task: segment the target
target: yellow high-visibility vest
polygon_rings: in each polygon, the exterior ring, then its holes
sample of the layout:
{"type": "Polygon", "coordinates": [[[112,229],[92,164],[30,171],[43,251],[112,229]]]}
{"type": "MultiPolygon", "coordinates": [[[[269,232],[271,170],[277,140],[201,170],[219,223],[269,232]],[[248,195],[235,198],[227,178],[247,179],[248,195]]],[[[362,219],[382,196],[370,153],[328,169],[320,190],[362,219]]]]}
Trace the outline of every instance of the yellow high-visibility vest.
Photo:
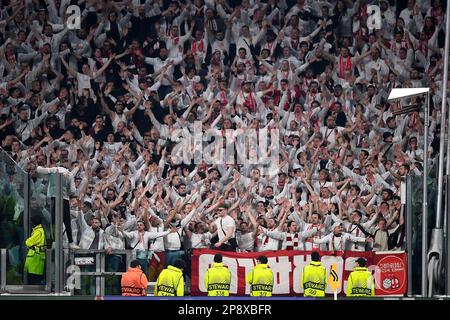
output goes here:
{"type": "Polygon", "coordinates": [[[230,270],[221,263],[213,263],[213,266],[206,271],[205,276],[205,286],[208,292],[208,296],[229,296],[229,293],[231,281],[231,274],[230,270]]]}
{"type": "Polygon", "coordinates": [[[154,296],[184,296],[184,283],[183,274],[182,270],[173,266],[169,265],[167,268],[162,271],[157,280],[155,287],[154,296]]]}
{"type": "Polygon", "coordinates": [[[40,224],[33,228],[31,236],[27,240],[26,238],[25,244],[28,249],[27,256],[25,261],[24,270],[26,273],[38,275],[44,275],[46,257],[45,252],[45,233],[43,228],[41,224],[40,224]]]}
{"type": "Polygon", "coordinates": [[[375,296],[375,289],[374,280],[372,275],[367,268],[363,267],[355,267],[354,270],[350,274],[348,280],[348,284],[346,292],[347,296],[375,296]]]}
{"type": "Polygon", "coordinates": [[[273,284],[274,280],[272,271],[267,264],[259,264],[254,267],[254,269],[246,275],[246,282],[251,285],[251,296],[264,297],[272,297],[273,284]]]}
{"type": "Polygon", "coordinates": [[[304,296],[319,297],[325,297],[326,279],[327,274],[326,269],[320,262],[311,261],[310,264],[304,267],[302,276],[302,280],[301,282],[304,289],[304,296]]]}

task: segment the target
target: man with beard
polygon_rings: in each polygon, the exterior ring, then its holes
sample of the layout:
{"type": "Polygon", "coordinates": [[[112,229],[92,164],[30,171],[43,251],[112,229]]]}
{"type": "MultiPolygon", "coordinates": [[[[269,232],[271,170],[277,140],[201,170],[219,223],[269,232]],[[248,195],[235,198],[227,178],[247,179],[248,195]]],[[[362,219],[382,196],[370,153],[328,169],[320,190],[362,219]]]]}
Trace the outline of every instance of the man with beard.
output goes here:
{"type": "Polygon", "coordinates": [[[136,96],[136,101],[133,106],[130,110],[124,111],[124,106],[121,101],[117,100],[114,107],[115,112],[111,110],[105,101],[103,94],[100,94],[100,100],[102,109],[110,118],[115,132],[117,132],[117,128],[120,121],[126,123],[127,119],[131,117],[140,105],[143,97],[143,93],[136,96]]]}
{"type": "Polygon", "coordinates": [[[304,243],[306,239],[311,237],[319,231],[319,227],[314,227],[308,230],[304,231],[300,231],[299,225],[294,221],[289,221],[287,224],[287,231],[283,232],[284,225],[288,216],[291,215],[290,210],[291,204],[287,200],[283,205],[279,216],[281,216],[280,222],[278,228],[272,231],[268,231],[260,226],[259,229],[260,233],[263,233],[269,237],[282,241],[282,250],[305,250],[304,243]]]}
{"type": "Polygon", "coordinates": [[[36,25],[32,25],[31,28],[34,35],[37,39],[37,45],[39,48],[48,43],[49,44],[51,45],[52,52],[58,52],[60,41],[61,43],[62,39],[66,34],[69,30],[66,26],[63,30],[56,34],[53,34],[53,29],[52,25],[48,24],[46,24],[43,28],[43,33],[38,32],[38,30],[36,30],[36,25]]]}
{"type": "Polygon", "coordinates": [[[281,49],[278,43],[278,39],[274,31],[270,29],[269,29],[266,34],[266,42],[261,48],[261,52],[265,49],[269,51],[269,59],[273,58],[274,59],[276,58],[275,57],[279,56],[281,52],[281,49]]]}
{"type": "Polygon", "coordinates": [[[271,204],[275,206],[276,202],[274,199],[274,194],[273,187],[269,185],[264,188],[264,195],[263,197],[259,196],[257,192],[256,191],[252,193],[254,200],[254,202],[263,202],[266,207],[271,204]]]}
{"type": "Polygon", "coordinates": [[[244,210],[245,214],[252,224],[254,229],[259,231],[255,239],[255,246],[254,244],[255,251],[264,251],[279,250],[279,240],[274,238],[269,237],[266,233],[270,232],[275,230],[277,226],[277,221],[273,218],[269,218],[266,220],[261,216],[262,220],[266,223],[266,227],[263,227],[261,223],[258,223],[252,213],[248,210],[244,210]]]}
{"type": "Polygon", "coordinates": [[[172,188],[173,192],[170,192],[170,196],[172,203],[174,203],[179,200],[183,201],[185,200],[187,195],[186,184],[181,182],[176,186],[173,186],[172,188]]]}
{"type": "Polygon", "coordinates": [[[188,31],[185,35],[181,36],[179,34],[179,26],[175,24],[171,26],[170,31],[170,36],[168,37],[163,38],[165,41],[169,55],[170,58],[174,58],[181,57],[179,50],[179,46],[183,46],[186,41],[190,38],[191,38],[192,33],[195,26],[195,21],[191,21],[190,29],[188,31]]]}
{"type": "MultiPolygon", "coordinates": [[[[294,214],[291,214],[290,217],[291,220],[296,222],[302,232],[306,234],[308,232],[315,229],[318,231],[314,233],[311,236],[304,240],[304,244],[305,250],[321,250],[321,246],[313,241],[319,239],[325,235],[328,227],[331,223],[331,219],[328,215],[325,219],[324,223],[322,223],[322,219],[319,213],[315,211],[311,213],[311,218],[309,223],[305,222],[304,220],[300,218],[300,213],[295,211],[294,214]]],[[[326,248],[322,248],[323,251],[326,248]]]]}
{"type": "Polygon", "coordinates": [[[91,71],[88,63],[84,63],[82,66],[82,73],[78,72],[69,66],[62,54],[61,56],[61,61],[71,76],[77,79],[78,83],[78,96],[83,96],[83,90],[88,89],[90,93],[90,96],[94,96],[94,92],[91,86],[91,80],[96,78],[104,73],[111,63],[115,58],[115,54],[113,54],[103,66],[97,71],[93,72],[91,71]]]}
{"type": "MultiPolygon", "coordinates": [[[[159,57],[155,58],[147,57],[143,56],[142,53],[138,53],[144,58],[144,62],[152,65],[154,70],[155,74],[159,74],[166,66],[167,70],[165,71],[167,74],[169,79],[172,80],[173,76],[173,66],[180,64],[182,61],[182,55],[179,55],[169,58],[169,52],[167,48],[163,47],[159,49],[159,57]]],[[[164,99],[166,95],[171,92],[171,84],[168,79],[164,78],[161,81],[161,85],[158,90],[159,98],[164,99]]]]}
{"type": "Polygon", "coordinates": [[[348,233],[344,232],[344,228],[341,222],[335,222],[332,227],[333,232],[319,239],[314,239],[313,242],[315,244],[328,244],[328,250],[335,252],[343,252],[347,248],[348,242],[352,242],[356,243],[359,242],[372,241],[372,238],[356,237],[348,233]]]}
{"type": "Polygon", "coordinates": [[[223,31],[218,30],[215,36],[215,40],[212,43],[212,52],[214,52],[218,49],[223,55],[225,57],[224,62],[225,64],[228,59],[228,58],[230,43],[229,45],[230,31],[231,28],[226,28],[225,34],[223,31]]]}
{"type": "MultiPolygon", "coordinates": [[[[356,237],[360,237],[364,238],[365,236],[369,236],[368,230],[375,224],[379,216],[378,214],[374,214],[370,220],[363,223],[361,221],[363,216],[362,212],[358,210],[354,210],[351,214],[352,222],[346,221],[342,221],[336,216],[332,213],[331,215],[334,222],[338,222],[342,224],[346,232],[356,237]]],[[[347,242],[347,246],[346,250],[351,251],[365,251],[365,242],[347,242]]]]}
{"type": "Polygon", "coordinates": [[[337,57],[330,54],[324,50],[321,51],[324,58],[337,65],[337,67],[333,69],[336,73],[338,78],[343,78],[346,71],[353,73],[354,67],[356,65],[363,59],[370,54],[371,54],[371,50],[369,50],[363,54],[355,57],[350,57],[350,52],[348,47],[340,47],[340,53],[337,57]]]}
{"type": "Polygon", "coordinates": [[[43,113],[40,116],[33,119],[29,119],[29,109],[27,105],[22,105],[19,109],[17,116],[13,116],[14,124],[14,128],[17,136],[21,138],[21,141],[26,141],[31,135],[31,131],[37,127],[38,127],[41,122],[48,116],[48,112],[43,113]]]}
{"type": "MultiPolygon", "coordinates": [[[[156,281],[159,275],[164,268],[165,262],[165,246],[163,237],[159,237],[151,240],[150,242],[149,251],[153,252],[152,257],[149,263],[149,281],[156,281]]],[[[162,231],[169,226],[168,221],[164,221],[157,216],[152,214],[149,218],[150,226],[149,231],[158,233],[162,231]]]]}
{"type": "Polygon", "coordinates": [[[330,115],[327,119],[326,122],[326,126],[322,126],[320,129],[320,133],[321,133],[323,138],[327,143],[331,144],[335,144],[336,142],[336,137],[337,133],[341,133],[346,129],[342,127],[337,127],[336,124],[335,117],[330,115]]]}

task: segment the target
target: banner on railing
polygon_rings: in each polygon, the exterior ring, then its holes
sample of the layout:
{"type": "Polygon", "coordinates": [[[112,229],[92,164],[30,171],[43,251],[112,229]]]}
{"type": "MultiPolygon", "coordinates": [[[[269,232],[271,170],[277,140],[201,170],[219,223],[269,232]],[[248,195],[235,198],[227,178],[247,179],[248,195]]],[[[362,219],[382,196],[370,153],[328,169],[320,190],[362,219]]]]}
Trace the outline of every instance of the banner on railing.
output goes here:
{"type": "MultiPolygon", "coordinates": [[[[191,295],[206,295],[204,280],[205,271],[212,265],[214,255],[220,252],[223,256],[223,263],[230,269],[232,276],[230,294],[239,295],[250,295],[250,287],[245,281],[245,276],[255,266],[257,257],[263,254],[268,257],[268,263],[274,274],[274,280],[273,295],[280,295],[301,296],[303,292],[300,282],[304,266],[310,262],[310,251],[289,251],[283,250],[275,251],[244,253],[225,252],[206,249],[195,249],[192,256],[192,276],[191,295]]],[[[337,291],[339,295],[344,295],[347,287],[347,279],[350,273],[356,265],[357,258],[362,257],[367,258],[367,267],[373,274],[375,279],[376,295],[404,295],[407,290],[407,271],[406,254],[402,252],[386,252],[382,253],[364,252],[354,252],[348,251],[338,255],[332,252],[321,251],[321,264],[326,267],[328,273],[327,280],[330,273],[330,267],[336,262],[340,285],[337,291]]],[[[327,284],[326,293],[333,294],[332,290],[327,284]]]]}

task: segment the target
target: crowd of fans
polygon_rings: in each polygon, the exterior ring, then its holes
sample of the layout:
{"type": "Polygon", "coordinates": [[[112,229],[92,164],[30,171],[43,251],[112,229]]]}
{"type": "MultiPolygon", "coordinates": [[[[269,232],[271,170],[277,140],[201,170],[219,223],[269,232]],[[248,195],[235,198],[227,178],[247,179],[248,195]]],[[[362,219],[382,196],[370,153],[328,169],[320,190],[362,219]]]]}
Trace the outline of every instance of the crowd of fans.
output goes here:
{"type": "MultiPolygon", "coordinates": [[[[390,90],[397,87],[431,87],[430,145],[425,148],[433,160],[438,151],[443,64],[445,2],[436,0],[380,1],[241,0],[194,1],[138,0],[114,1],[24,0],[3,0],[0,15],[0,145],[32,177],[31,200],[34,212],[43,216],[45,225],[51,225],[51,213],[44,209],[56,196],[48,175],[59,171],[63,177],[65,239],[72,249],[134,249],[145,268],[156,275],[161,266],[169,264],[192,248],[212,248],[240,252],[275,250],[383,251],[404,249],[404,216],[400,199],[400,186],[405,175],[422,175],[424,118],[423,109],[398,115],[401,104],[386,101],[390,90]],[[174,131],[183,127],[192,132],[198,120],[203,131],[216,128],[219,134],[227,129],[279,130],[279,169],[277,173],[266,171],[267,164],[208,163],[176,163],[174,131]],[[379,5],[382,29],[373,31],[368,25],[367,5],[379,5]],[[74,4],[80,7],[81,24],[79,29],[68,28],[66,8],[74,4]]],[[[413,97],[406,104],[422,104],[424,99],[413,97]]]]}

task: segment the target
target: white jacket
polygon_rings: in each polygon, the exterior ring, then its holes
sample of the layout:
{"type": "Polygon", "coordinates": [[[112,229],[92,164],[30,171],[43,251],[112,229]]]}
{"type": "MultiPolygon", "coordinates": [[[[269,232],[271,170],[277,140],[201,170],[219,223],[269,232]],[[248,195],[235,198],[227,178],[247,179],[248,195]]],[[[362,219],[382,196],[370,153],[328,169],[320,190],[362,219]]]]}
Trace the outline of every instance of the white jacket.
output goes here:
{"type": "Polygon", "coordinates": [[[317,244],[326,243],[328,244],[328,250],[331,251],[344,251],[347,246],[347,242],[351,241],[352,242],[361,242],[365,241],[365,237],[356,237],[348,233],[343,232],[340,236],[335,236],[333,232],[324,237],[320,239],[313,239],[314,243],[319,243],[317,244]]]}

